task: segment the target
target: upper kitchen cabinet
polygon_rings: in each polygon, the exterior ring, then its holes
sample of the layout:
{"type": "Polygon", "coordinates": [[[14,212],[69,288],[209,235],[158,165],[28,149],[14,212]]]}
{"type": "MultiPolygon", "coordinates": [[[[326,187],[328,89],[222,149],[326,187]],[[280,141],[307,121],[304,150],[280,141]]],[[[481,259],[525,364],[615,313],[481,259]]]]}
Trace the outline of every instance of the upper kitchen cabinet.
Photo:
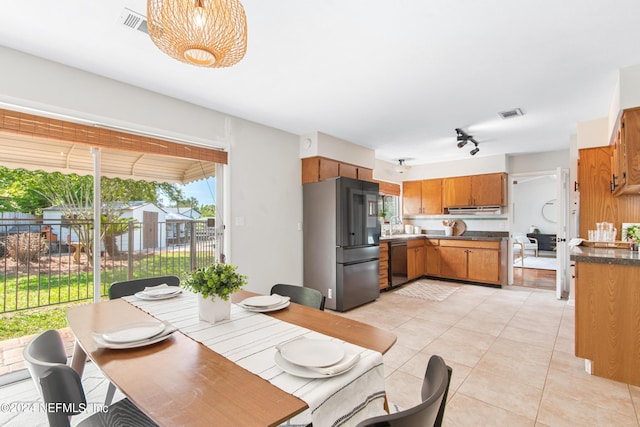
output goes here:
{"type": "Polygon", "coordinates": [[[623,110],[614,132],[612,142],[611,169],[612,169],[610,186],[614,195],[632,194],[636,194],[640,193],[640,108],[623,110]]]}
{"type": "Polygon", "coordinates": [[[412,181],[407,181],[403,182],[403,216],[417,215],[442,214],[442,179],[428,179],[430,180],[412,181]]]}
{"type": "Polygon", "coordinates": [[[372,181],[372,170],[367,168],[353,165],[322,157],[317,156],[302,159],[302,183],[319,182],[331,178],[341,176],[356,179],[372,181]]]}
{"type": "Polygon", "coordinates": [[[446,178],[442,179],[442,202],[444,208],[453,207],[480,206],[506,206],[506,173],[488,174],[446,178]]]}

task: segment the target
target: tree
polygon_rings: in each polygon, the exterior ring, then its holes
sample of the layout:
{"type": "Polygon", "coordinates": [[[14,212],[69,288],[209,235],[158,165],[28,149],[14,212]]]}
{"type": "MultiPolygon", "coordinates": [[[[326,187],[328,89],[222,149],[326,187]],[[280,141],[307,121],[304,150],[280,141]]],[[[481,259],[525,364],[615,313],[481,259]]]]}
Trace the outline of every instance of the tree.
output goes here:
{"type": "Polygon", "coordinates": [[[202,205],[200,208],[200,213],[202,217],[211,217],[215,218],[216,214],[216,206],[214,205],[202,205]]]}

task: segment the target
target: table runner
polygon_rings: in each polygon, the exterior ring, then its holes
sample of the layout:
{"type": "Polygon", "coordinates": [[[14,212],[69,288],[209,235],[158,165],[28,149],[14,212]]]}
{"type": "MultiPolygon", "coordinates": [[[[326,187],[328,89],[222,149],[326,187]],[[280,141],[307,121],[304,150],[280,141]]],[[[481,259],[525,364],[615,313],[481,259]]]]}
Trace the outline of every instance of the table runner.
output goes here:
{"type": "Polygon", "coordinates": [[[343,341],[313,331],[263,314],[248,311],[233,303],[231,309],[231,319],[213,324],[198,319],[197,295],[185,290],[179,297],[155,301],[139,300],[133,296],[125,297],[126,301],[148,313],[157,319],[170,322],[184,334],[244,368],[268,381],[275,386],[305,401],[310,408],[289,421],[291,426],[306,425],[312,422],[315,427],[356,425],[360,421],[374,416],[386,414],[384,410],[384,373],[382,355],[378,352],[348,343],[344,343],[349,351],[360,353],[360,360],[353,369],[343,374],[328,378],[310,379],[293,376],[282,371],[275,363],[276,346],[300,336],[331,339],[339,342],[343,341]]]}

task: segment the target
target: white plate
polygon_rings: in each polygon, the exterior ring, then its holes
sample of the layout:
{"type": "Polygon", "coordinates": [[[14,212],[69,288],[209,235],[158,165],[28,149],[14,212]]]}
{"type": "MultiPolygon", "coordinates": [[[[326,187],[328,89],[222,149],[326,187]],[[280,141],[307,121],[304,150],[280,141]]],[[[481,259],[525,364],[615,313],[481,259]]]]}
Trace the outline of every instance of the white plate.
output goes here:
{"type": "Polygon", "coordinates": [[[182,289],[176,286],[172,286],[170,287],[164,287],[156,289],[151,289],[142,291],[143,294],[150,297],[158,297],[170,294],[180,293],[182,289]]]}
{"type": "Polygon", "coordinates": [[[247,298],[241,302],[243,305],[252,307],[261,308],[265,308],[273,306],[279,305],[284,301],[283,297],[276,295],[265,295],[261,296],[256,296],[247,298]]]}
{"type": "Polygon", "coordinates": [[[289,362],[304,367],[324,367],[336,364],[342,360],[345,354],[344,347],[341,343],[324,339],[316,339],[300,338],[283,344],[279,346],[279,351],[284,359],[289,362]]]}
{"type": "Polygon", "coordinates": [[[156,296],[151,296],[146,293],[143,291],[134,294],[136,298],[143,300],[151,301],[154,300],[161,300],[173,298],[179,296],[182,291],[180,288],[177,292],[162,294],[160,294],[156,296]]]}
{"type": "Polygon", "coordinates": [[[242,303],[237,304],[247,311],[256,312],[262,313],[275,311],[283,309],[289,306],[291,301],[287,300],[280,304],[274,306],[263,308],[254,307],[250,306],[246,306],[242,303]]]}
{"type": "Polygon", "coordinates": [[[109,342],[104,340],[101,334],[93,334],[94,339],[98,345],[99,348],[116,349],[131,349],[151,345],[163,341],[172,335],[176,328],[171,328],[173,329],[168,329],[159,335],[150,339],[127,343],[118,344],[109,342]]]}
{"type": "Polygon", "coordinates": [[[149,339],[163,332],[165,328],[165,324],[161,322],[143,322],[141,323],[131,324],[105,332],[102,335],[103,339],[109,342],[117,344],[129,343],[149,339]]]}
{"type": "Polygon", "coordinates": [[[350,365],[345,369],[341,371],[328,374],[324,374],[316,371],[314,371],[305,367],[296,365],[289,362],[283,358],[280,352],[276,352],[274,359],[277,366],[285,372],[292,375],[300,377],[313,379],[322,378],[329,378],[335,376],[340,375],[348,371],[353,368],[355,364],[350,365]]]}

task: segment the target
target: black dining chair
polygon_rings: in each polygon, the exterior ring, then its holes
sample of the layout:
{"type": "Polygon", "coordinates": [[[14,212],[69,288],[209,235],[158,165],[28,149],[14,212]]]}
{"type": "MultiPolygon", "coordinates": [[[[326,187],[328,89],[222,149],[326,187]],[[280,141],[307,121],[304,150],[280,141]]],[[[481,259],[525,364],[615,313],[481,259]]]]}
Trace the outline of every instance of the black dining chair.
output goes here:
{"type": "Polygon", "coordinates": [[[452,370],[444,361],[441,356],[433,355],[430,359],[428,363],[423,382],[422,391],[422,403],[419,404],[409,409],[386,415],[370,418],[359,423],[356,427],[381,427],[385,426],[394,427],[414,427],[418,426],[423,427],[441,427],[444,416],[444,412],[451,378],[452,370]]]}
{"type": "MultiPolygon", "coordinates": [[[[24,348],[23,355],[26,365],[48,409],[47,414],[50,427],[70,427],[70,416],[79,414],[84,409],[91,410],[87,403],[85,393],[78,373],[66,364],[66,354],[62,337],[57,330],[47,330],[32,339],[24,348]]],[[[157,425],[127,399],[123,399],[103,410],[98,411],[76,425],[83,426],[155,426],[157,425]]]]}
{"type": "MultiPolygon", "coordinates": [[[[180,280],[177,276],[170,275],[166,276],[159,276],[137,279],[115,282],[111,284],[108,291],[108,295],[110,300],[132,295],[143,290],[147,287],[157,286],[162,284],[166,284],[169,286],[179,286],[180,280]]],[[[105,405],[109,405],[113,399],[116,389],[114,384],[110,382],[105,400],[105,405]]]]}
{"type": "Polygon", "coordinates": [[[289,296],[291,301],[295,303],[311,307],[320,310],[324,310],[325,302],[325,298],[320,291],[311,288],[293,285],[283,284],[276,284],[271,289],[270,294],[276,294],[284,296],[289,296]]]}
{"type": "Polygon", "coordinates": [[[133,295],[138,292],[142,291],[147,287],[157,286],[162,284],[166,284],[169,286],[179,286],[180,280],[177,276],[169,275],[167,276],[160,276],[115,282],[111,284],[108,291],[109,299],[115,299],[127,296],[133,295]]]}

